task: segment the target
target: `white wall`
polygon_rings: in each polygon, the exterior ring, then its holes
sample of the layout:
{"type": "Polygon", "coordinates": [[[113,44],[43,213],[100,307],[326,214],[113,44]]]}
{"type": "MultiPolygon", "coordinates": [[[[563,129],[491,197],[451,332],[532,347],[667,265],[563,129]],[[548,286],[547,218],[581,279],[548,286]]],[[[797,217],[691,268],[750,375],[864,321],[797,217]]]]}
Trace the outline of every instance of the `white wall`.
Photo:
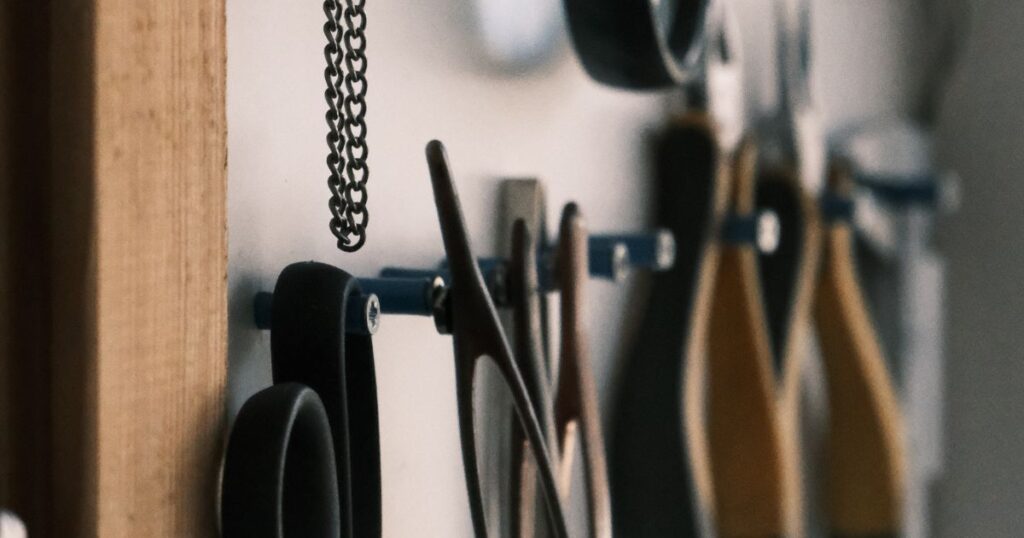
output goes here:
{"type": "MultiPolygon", "coordinates": [[[[553,61],[541,70],[517,76],[501,74],[479,62],[467,25],[466,0],[369,1],[369,63],[370,223],[368,244],[358,255],[339,254],[327,229],[321,2],[282,0],[228,0],[229,245],[231,412],[251,393],[268,383],[269,338],[251,326],[251,297],[257,289],[271,289],[278,272],[290,262],[313,259],[335,264],[357,275],[374,275],[384,265],[428,266],[438,262],[442,248],[423,157],[424,143],[435,137],[447,143],[474,243],[480,253],[490,253],[495,243],[496,186],[503,176],[538,176],[547,182],[551,220],[565,201],[578,201],[594,230],[639,229],[650,199],[643,171],[643,134],[663,121],[662,98],[656,95],[623,93],[598,86],[584,75],[563,35],[553,61]]],[[[385,536],[467,536],[471,535],[458,444],[449,338],[437,336],[429,320],[388,317],[375,340],[381,409],[385,536]]],[[[822,0],[815,3],[816,83],[828,126],[900,110],[910,98],[905,81],[913,22],[902,3],[879,0],[822,0]]],[[[590,286],[592,342],[601,389],[607,388],[624,307],[625,288],[595,282],[590,286]]],[[[770,87],[771,30],[764,0],[736,1],[744,27],[750,87],[770,87]]],[[[756,91],[749,96],[752,108],[772,102],[771,91],[756,91]]]]}

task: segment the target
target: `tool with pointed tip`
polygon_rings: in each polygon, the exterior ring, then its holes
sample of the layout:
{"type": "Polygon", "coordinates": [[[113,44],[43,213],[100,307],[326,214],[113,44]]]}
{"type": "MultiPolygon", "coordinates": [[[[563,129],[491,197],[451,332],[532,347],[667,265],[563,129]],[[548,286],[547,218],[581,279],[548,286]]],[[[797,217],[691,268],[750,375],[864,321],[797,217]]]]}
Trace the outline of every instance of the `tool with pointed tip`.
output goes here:
{"type": "MultiPolygon", "coordinates": [[[[536,247],[524,220],[519,219],[513,224],[508,277],[508,300],[513,316],[513,349],[536,413],[549,447],[560,447],[554,424],[551,381],[543,342],[542,297],[536,259],[536,247]]],[[[511,455],[513,493],[511,497],[512,519],[511,537],[528,538],[533,537],[536,524],[536,467],[530,455],[525,431],[516,423],[513,428],[513,439],[511,455]]],[[[565,500],[562,473],[564,468],[561,457],[553,454],[553,459],[559,468],[557,478],[560,489],[560,497],[565,500]]]]}
{"type": "Polygon", "coordinates": [[[561,341],[558,382],[554,395],[554,417],[562,456],[563,490],[568,498],[571,485],[572,456],[578,443],[582,451],[590,535],[594,538],[610,538],[612,531],[611,511],[604,442],[599,413],[598,395],[587,341],[585,288],[587,276],[588,243],[585,225],[576,204],[568,204],[564,209],[560,226],[555,274],[560,295],[561,341]]]}
{"type": "Polygon", "coordinates": [[[469,241],[457,195],[443,146],[439,141],[431,141],[426,151],[440,225],[451,278],[449,296],[455,357],[455,373],[462,451],[470,508],[475,534],[479,537],[488,536],[480,479],[474,418],[478,414],[474,397],[475,374],[480,360],[490,360],[497,368],[509,389],[515,410],[537,465],[540,487],[547,511],[551,532],[557,538],[567,538],[568,531],[555,477],[556,466],[520,370],[498,320],[494,304],[487,289],[469,241]]]}
{"type": "Polygon", "coordinates": [[[725,226],[731,157],[745,128],[742,76],[742,55],[736,21],[728,3],[713,3],[708,13],[707,44],[702,51],[695,77],[682,88],[688,111],[669,122],[657,140],[654,154],[657,185],[656,223],[675,234],[679,260],[671,270],[653,275],[649,287],[642,289],[637,301],[645,306],[641,323],[625,351],[614,402],[609,452],[615,532],[619,536],[716,536],[715,498],[705,418],[706,345],[712,293],[723,236],[739,242],[765,237],[764,246],[769,249],[774,227],[770,216],[743,215],[725,226]]]}
{"type": "MultiPolygon", "coordinates": [[[[794,511],[800,503],[788,497],[794,493],[787,485],[787,473],[796,462],[785,440],[780,414],[772,351],[758,271],[757,249],[750,243],[723,243],[711,301],[707,347],[707,428],[716,507],[717,530],[720,536],[788,537],[800,535],[794,511]]],[[[732,180],[730,211],[737,215],[751,215],[755,210],[755,175],[756,147],[748,141],[737,154],[732,180]]]]}
{"type": "Polygon", "coordinates": [[[804,360],[808,347],[808,330],[820,259],[820,217],[813,193],[819,192],[823,183],[826,154],[825,137],[812,89],[811,5],[808,0],[775,0],[776,36],[776,74],[779,103],[761,125],[761,140],[765,146],[759,160],[755,197],[757,208],[778,214],[781,230],[777,251],[769,254],[763,253],[756,260],[760,293],[771,346],[774,395],[778,406],[777,414],[782,433],[782,469],[787,532],[792,536],[803,536],[805,532],[804,454],[801,433],[801,402],[804,360]]]}
{"type": "MultiPolygon", "coordinates": [[[[559,492],[565,502],[572,498],[572,475],[577,447],[582,451],[588,527],[593,538],[611,537],[611,506],[603,437],[598,408],[597,390],[590,361],[585,324],[585,285],[588,272],[586,231],[577,206],[569,203],[563,213],[555,262],[556,286],[561,296],[561,345],[558,376],[552,403],[549,389],[545,386],[538,389],[538,412],[550,429],[549,435],[557,449],[559,492]]],[[[532,253],[534,249],[524,223],[520,221],[514,226],[510,281],[516,283],[509,290],[516,327],[516,348],[523,354],[518,358],[538,373],[537,377],[549,382],[543,368],[545,362],[539,339],[540,321],[539,298],[542,291],[536,287],[536,271],[532,253]]],[[[521,451],[514,451],[513,467],[518,470],[512,483],[518,487],[514,510],[518,516],[513,536],[522,537],[531,536],[533,496],[531,464],[521,451]]]]}
{"type": "MultiPolygon", "coordinates": [[[[828,386],[830,426],[827,435],[826,503],[831,534],[844,536],[900,536],[902,527],[906,476],[904,432],[898,398],[864,300],[853,257],[853,231],[844,211],[830,217],[824,238],[824,264],[815,296],[814,314],[828,386]]],[[[832,200],[850,200],[852,185],[848,170],[836,163],[832,170],[827,193],[832,200]]]]}
{"type": "MultiPolygon", "coordinates": [[[[651,233],[613,234],[594,235],[589,237],[590,253],[588,260],[589,275],[594,278],[619,282],[623,280],[628,271],[635,269],[665,271],[675,263],[675,240],[667,230],[657,230],[651,233]]],[[[477,259],[478,264],[493,298],[499,306],[507,305],[508,271],[509,259],[491,257],[477,259]]],[[[450,276],[446,262],[442,262],[436,269],[418,269],[387,267],[380,272],[382,278],[425,278],[440,277],[447,280],[450,276]]],[[[554,251],[542,253],[537,261],[541,289],[550,291],[554,289],[553,263],[554,251]]]]}

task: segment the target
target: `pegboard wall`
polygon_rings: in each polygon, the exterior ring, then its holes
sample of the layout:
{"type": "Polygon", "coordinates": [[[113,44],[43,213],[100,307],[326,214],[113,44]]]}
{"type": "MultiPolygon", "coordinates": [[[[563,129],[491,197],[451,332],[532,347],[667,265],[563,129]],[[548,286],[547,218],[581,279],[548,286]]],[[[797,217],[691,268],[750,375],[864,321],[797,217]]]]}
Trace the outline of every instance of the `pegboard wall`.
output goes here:
{"type": "MultiPolygon", "coordinates": [[[[585,76],[562,29],[548,62],[528,71],[506,72],[479,56],[470,0],[368,1],[370,220],[368,245],[357,254],[338,253],[328,229],[323,88],[323,14],[320,3],[277,0],[228,0],[229,246],[230,355],[229,412],[233,415],[247,396],[269,383],[269,338],[252,324],[252,294],[271,289],[279,271],[291,262],[311,259],[334,264],[356,275],[375,275],[384,265],[431,266],[441,258],[442,248],[423,152],[426,141],[436,138],[447,143],[472,239],[480,254],[494,252],[499,181],[508,177],[538,177],[547,185],[551,222],[564,201],[578,201],[592,230],[640,230],[650,203],[645,161],[645,135],[664,121],[666,94],[622,92],[602,87],[585,76]]],[[[387,317],[375,339],[380,405],[385,536],[472,536],[458,441],[450,338],[437,336],[430,319],[387,317]]],[[[814,84],[826,126],[833,127],[903,110],[913,96],[904,81],[913,72],[914,20],[904,3],[854,0],[814,1],[814,84]]],[[[628,285],[591,282],[589,321],[599,388],[605,397],[627,311],[628,285]]],[[[736,1],[744,36],[748,107],[752,114],[773,105],[771,30],[762,0],[736,1]]]]}

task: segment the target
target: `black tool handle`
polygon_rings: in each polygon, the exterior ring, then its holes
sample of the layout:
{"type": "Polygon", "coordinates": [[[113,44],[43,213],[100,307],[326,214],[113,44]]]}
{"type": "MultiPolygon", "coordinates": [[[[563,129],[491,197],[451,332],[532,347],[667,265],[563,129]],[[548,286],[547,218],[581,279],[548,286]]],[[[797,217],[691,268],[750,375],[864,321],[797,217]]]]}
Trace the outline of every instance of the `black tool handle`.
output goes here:
{"type": "Polygon", "coordinates": [[[331,431],[323,404],[311,389],[296,383],[286,383],[267,388],[251,397],[242,407],[230,435],[224,466],[221,513],[223,538],[281,538],[286,537],[337,538],[341,532],[337,482],[331,431]]]}

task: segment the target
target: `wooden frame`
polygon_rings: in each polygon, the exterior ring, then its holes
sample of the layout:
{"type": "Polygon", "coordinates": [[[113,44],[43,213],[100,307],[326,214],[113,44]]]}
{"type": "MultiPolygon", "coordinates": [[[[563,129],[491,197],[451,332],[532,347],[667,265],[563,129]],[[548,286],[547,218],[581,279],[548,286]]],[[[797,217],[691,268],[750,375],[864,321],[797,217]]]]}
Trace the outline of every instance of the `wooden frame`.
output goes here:
{"type": "Polygon", "coordinates": [[[15,509],[26,519],[33,536],[216,536],[216,495],[223,435],[226,364],[226,202],[225,32],[223,0],[69,0],[64,2],[6,3],[0,14],[1,55],[0,142],[5,160],[0,163],[0,181],[7,207],[0,217],[1,336],[0,361],[0,459],[0,503],[15,509]]]}

